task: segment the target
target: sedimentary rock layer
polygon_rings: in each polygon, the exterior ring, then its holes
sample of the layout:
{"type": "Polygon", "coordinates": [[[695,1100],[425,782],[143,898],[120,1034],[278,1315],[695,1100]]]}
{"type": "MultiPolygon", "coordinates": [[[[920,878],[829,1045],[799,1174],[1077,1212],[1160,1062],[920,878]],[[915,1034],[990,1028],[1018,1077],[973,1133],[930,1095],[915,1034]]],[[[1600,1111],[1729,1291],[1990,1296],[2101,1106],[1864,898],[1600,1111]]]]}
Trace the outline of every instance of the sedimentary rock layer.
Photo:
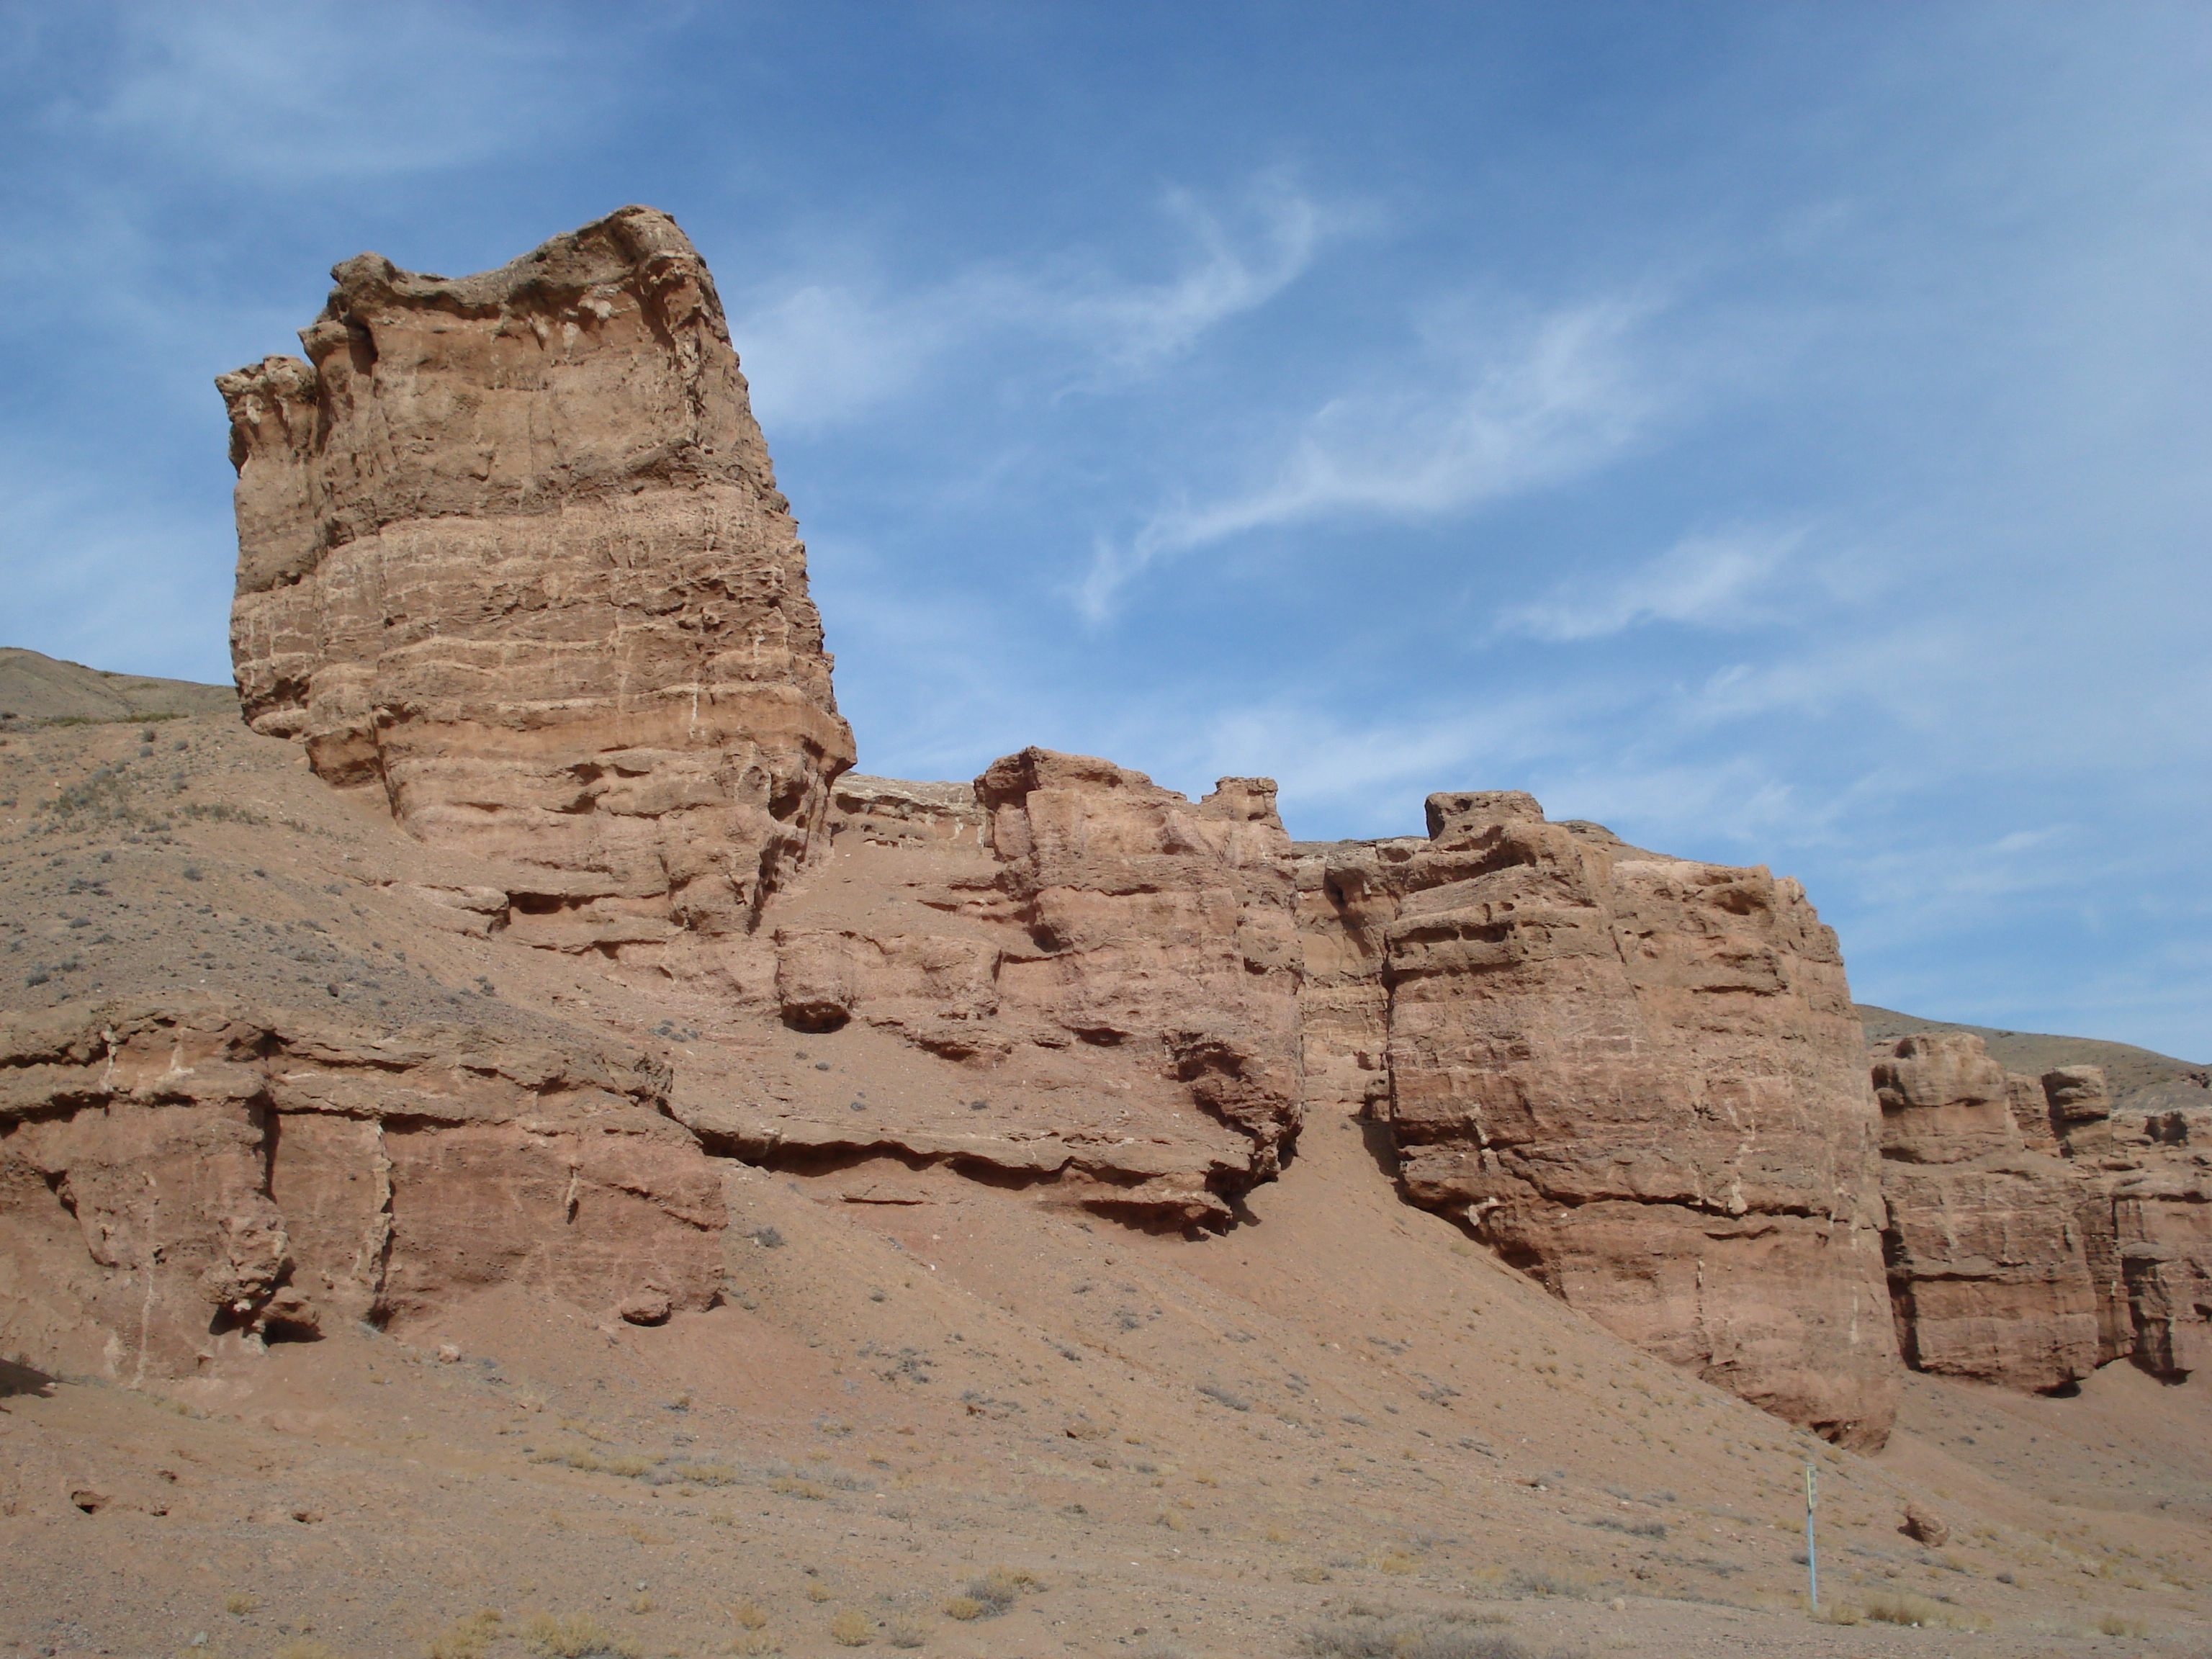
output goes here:
{"type": "Polygon", "coordinates": [[[230,413],[240,544],[232,647],[246,716],[257,731],[300,738],[321,777],[377,789],[415,835],[513,865],[516,936],[541,945],[684,964],[688,939],[744,931],[820,835],[830,782],[853,758],[787,502],[778,490],[710,276],[673,220],[632,206],[482,275],[456,280],[406,271],[371,253],[343,263],[325,311],[301,336],[309,361],[274,356],[218,380],[230,413]]]}
{"type": "Polygon", "coordinates": [[[384,1321],[431,1311],[471,1290],[507,1281],[538,1286],[608,1312],[708,1306],[720,1280],[721,1184],[692,1136],[665,1115],[666,1066],[574,1035],[538,1041],[443,1028],[384,1034],[209,998],[179,1004],[94,1010],[80,1005],[0,1023],[0,1303],[13,1341],[89,1370],[125,1376],[185,1374],[237,1342],[309,1336],[342,1320],[384,1321]]]}
{"type": "Polygon", "coordinates": [[[1297,941],[1288,847],[1267,780],[1226,779],[1199,803],[1105,761],[1032,749],[995,763],[972,787],[848,777],[836,787],[833,857],[771,908],[764,946],[726,953],[737,991],[851,1066],[896,1082],[868,1098],[805,1099],[804,1082],[784,1100],[680,1097],[678,1109],[714,1144],[758,1158],[823,1165],[876,1159],[950,1165],[1043,1188],[1049,1198],[1186,1224],[1227,1222],[1237,1194],[1273,1174],[1301,1115],[1297,941]],[[906,1048],[894,1064],[870,1048],[886,1036],[906,1048]]]}
{"type": "Polygon", "coordinates": [[[2181,1376],[2204,1363],[2206,1325],[2212,1321],[2212,1157],[2189,1150],[2185,1123],[2112,1120],[2105,1075],[2091,1065],[2056,1068],[2038,1079],[2005,1073],[1974,1034],[1926,1031],[1875,1046],[1872,1074],[1883,1115],[1883,1188],[1889,1214],[1886,1249],[1903,1353],[1913,1367],[2027,1390],[2060,1388],[2123,1356],[2158,1376],[2181,1376]]]}
{"type": "Polygon", "coordinates": [[[1528,795],[1498,791],[1431,796],[1428,840],[1304,848],[1299,882],[1308,957],[1329,965],[1315,981],[1322,1072],[1336,1095],[1386,1103],[1407,1195],[1457,1216],[1565,1299],[1648,1349],[1844,1444],[1879,1444],[1894,1413],[1897,1352],[1883,1279],[1874,1111],[1837,945],[1792,881],[1639,852],[1591,826],[1547,823],[1528,795]],[[1383,995],[1362,1000],[1355,988],[1370,963],[1383,995]]]}

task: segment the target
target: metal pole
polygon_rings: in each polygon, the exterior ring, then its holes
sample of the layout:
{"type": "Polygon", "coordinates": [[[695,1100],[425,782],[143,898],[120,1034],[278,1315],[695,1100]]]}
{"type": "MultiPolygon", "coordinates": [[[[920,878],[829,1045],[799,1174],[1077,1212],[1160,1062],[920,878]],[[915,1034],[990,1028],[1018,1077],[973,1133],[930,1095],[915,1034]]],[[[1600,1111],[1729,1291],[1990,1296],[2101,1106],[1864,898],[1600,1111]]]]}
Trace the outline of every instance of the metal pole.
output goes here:
{"type": "Polygon", "coordinates": [[[1820,1601],[1814,1516],[1816,1500],[1816,1473],[1814,1466],[1808,1461],[1804,1470],[1806,1506],[1805,1528],[1810,1603],[1814,1618],[1820,1615],[1820,1601]]]}

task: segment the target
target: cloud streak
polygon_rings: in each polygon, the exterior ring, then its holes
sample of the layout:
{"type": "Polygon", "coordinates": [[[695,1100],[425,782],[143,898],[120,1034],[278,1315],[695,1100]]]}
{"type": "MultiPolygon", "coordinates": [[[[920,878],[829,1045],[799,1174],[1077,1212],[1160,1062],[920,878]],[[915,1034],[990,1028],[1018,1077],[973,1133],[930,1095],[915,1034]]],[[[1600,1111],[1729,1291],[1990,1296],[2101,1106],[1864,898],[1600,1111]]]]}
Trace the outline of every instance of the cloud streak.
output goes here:
{"type": "Polygon", "coordinates": [[[1122,589],[1157,563],[1254,532],[1363,513],[1401,520],[1432,520],[1468,511],[1586,472],[1620,454],[1639,437],[1659,407],[1635,365],[1633,337],[1649,307],[1617,297],[1556,310],[1503,339],[1465,343],[1460,365],[1429,365],[1431,381],[1455,366],[1458,376],[1417,392],[1342,395],[1315,409],[1261,481],[1241,492],[1212,501],[1164,506],[1125,541],[1100,540],[1077,598],[1084,613],[1096,622],[1111,615],[1122,589]]]}
{"type": "Polygon", "coordinates": [[[1668,623],[1717,630],[1742,629],[1775,620],[1779,614],[1772,590],[1807,538],[1802,527],[1741,526],[1686,536],[1644,566],[1607,586],[1592,580],[1560,585],[1542,600],[1501,611],[1496,629],[1553,643],[1577,642],[1615,635],[1638,625],[1668,623]]]}
{"type": "Polygon", "coordinates": [[[1053,395],[1109,390],[1157,374],[1195,349],[1211,330],[1266,304],[1306,271],[1326,238],[1354,222],[1352,216],[1329,210],[1276,173],[1255,179],[1235,207],[1233,223],[1186,188],[1168,191],[1163,212],[1184,232],[1183,258],[1165,280],[1143,283],[1061,259],[1025,268],[979,264],[937,285],[895,290],[866,278],[793,277],[760,286],[744,298],[732,324],[763,418],[781,428],[817,430],[869,414],[911,391],[930,373],[957,356],[992,359],[1015,349],[1043,355],[1024,368],[1044,377],[1053,395]]]}

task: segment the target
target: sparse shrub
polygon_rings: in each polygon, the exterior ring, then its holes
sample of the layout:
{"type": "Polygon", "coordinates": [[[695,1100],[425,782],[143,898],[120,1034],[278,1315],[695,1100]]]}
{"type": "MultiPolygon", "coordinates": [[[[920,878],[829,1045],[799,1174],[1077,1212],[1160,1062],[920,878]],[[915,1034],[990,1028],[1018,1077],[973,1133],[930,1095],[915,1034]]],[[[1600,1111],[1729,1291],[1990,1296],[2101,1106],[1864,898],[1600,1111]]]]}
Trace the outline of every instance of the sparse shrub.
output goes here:
{"type": "Polygon", "coordinates": [[[1563,1599],[1591,1599],[1595,1595],[1595,1587],[1587,1581],[1570,1574],[1547,1568],[1526,1569],[1516,1569],[1509,1577],[1509,1583],[1514,1589],[1522,1594],[1563,1599]]]}
{"type": "Polygon", "coordinates": [[[825,1602],[832,1599],[833,1593],[828,1585],[817,1580],[809,1583],[805,1594],[810,1601],[817,1604],[825,1602]]]}
{"type": "Polygon", "coordinates": [[[2106,1613],[2100,1620],[2096,1629],[2105,1636],[2119,1638],[2142,1638],[2147,1634],[2147,1628],[2142,1622],[2127,1618],[2114,1613],[2106,1613]]]}
{"type": "Polygon", "coordinates": [[[884,1638],[890,1645],[902,1649],[917,1649],[925,1645],[927,1638],[927,1630],[920,1621],[910,1617],[902,1616],[888,1620],[884,1630],[884,1638]]]}
{"type": "Polygon", "coordinates": [[[1410,1575],[1418,1565],[1416,1558],[1407,1552],[1395,1550],[1374,1553],[1362,1558],[1360,1565],[1373,1570],[1396,1576],[1410,1575]]]}
{"type": "Polygon", "coordinates": [[[981,1604],[981,1614],[970,1616],[995,1616],[1009,1610],[1024,1589],[1039,1587],[1039,1581],[1030,1573],[1001,1565],[978,1577],[969,1580],[963,1600],[972,1600],[981,1604]]]}
{"type": "Polygon", "coordinates": [[[768,1613],[756,1602],[749,1600],[734,1606],[731,1610],[733,1620],[742,1630],[757,1631],[765,1628],[769,1621],[768,1613]]]}
{"type": "Polygon", "coordinates": [[[832,1639],[842,1646],[856,1647],[868,1645],[874,1638],[875,1628],[872,1620],[856,1610],[848,1609],[834,1615],[829,1622],[828,1631],[832,1639]]]}
{"type": "Polygon", "coordinates": [[[598,1656],[617,1656],[618,1659],[635,1659],[636,1648],[618,1641],[589,1613],[575,1613],[559,1617],[541,1613],[534,1616],[527,1627],[526,1638],[537,1650],[555,1659],[598,1659],[598,1656]]]}
{"type": "Polygon", "coordinates": [[[1332,1576],[1327,1568],[1316,1565],[1303,1565],[1291,1569],[1288,1576],[1296,1583],[1316,1584],[1329,1582],[1332,1576]]]}
{"type": "Polygon", "coordinates": [[[985,1603],[979,1599],[963,1595],[957,1595],[949,1599],[943,1607],[947,1617],[964,1622],[980,1619],[989,1610],[985,1603]]]}
{"type": "Polygon", "coordinates": [[[1867,1621],[1926,1628],[1945,1627],[1967,1631],[1987,1629],[1989,1620],[1977,1613],[1908,1592],[1874,1594],[1868,1598],[1863,1614],[1867,1621]]]}
{"type": "Polygon", "coordinates": [[[1528,1649],[1510,1636],[1474,1628],[1474,1621],[1449,1614],[1404,1615],[1355,1603],[1340,1618],[1307,1630],[1299,1639],[1299,1651],[1310,1659],[1533,1659],[1528,1649]]]}
{"type": "Polygon", "coordinates": [[[502,1616],[495,1610],[486,1607],[457,1622],[449,1631],[432,1639],[427,1648],[427,1659],[479,1659],[493,1639],[499,1634],[502,1616]]]}
{"type": "Polygon", "coordinates": [[[1155,1523],[1171,1531],[1181,1532],[1186,1530],[1188,1523],[1181,1513],[1173,1510],[1167,1510],[1160,1512],[1155,1518],[1155,1523]]]}
{"type": "Polygon", "coordinates": [[[820,1501],[828,1498],[830,1492],[826,1487],[793,1476],[786,1475],[775,1478],[770,1483],[770,1490],[781,1495],[793,1496],[811,1501],[820,1501]]]}
{"type": "Polygon", "coordinates": [[[1218,1384],[1209,1382],[1200,1385],[1197,1391],[1203,1395],[1230,1409],[1242,1413],[1249,1413],[1251,1409],[1251,1402],[1218,1384]]]}
{"type": "Polygon", "coordinates": [[[730,1652],[744,1659],[757,1659],[761,1656],[780,1653],[781,1647],[780,1641],[768,1632],[758,1631],[739,1632],[731,1643],[730,1652]]]}
{"type": "Polygon", "coordinates": [[[224,1607],[226,1612],[235,1616],[249,1615],[258,1610],[260,1605],[259,1598],[252,1593],[241,1590],[230,1592],[225,1598],[224,1607]]]}

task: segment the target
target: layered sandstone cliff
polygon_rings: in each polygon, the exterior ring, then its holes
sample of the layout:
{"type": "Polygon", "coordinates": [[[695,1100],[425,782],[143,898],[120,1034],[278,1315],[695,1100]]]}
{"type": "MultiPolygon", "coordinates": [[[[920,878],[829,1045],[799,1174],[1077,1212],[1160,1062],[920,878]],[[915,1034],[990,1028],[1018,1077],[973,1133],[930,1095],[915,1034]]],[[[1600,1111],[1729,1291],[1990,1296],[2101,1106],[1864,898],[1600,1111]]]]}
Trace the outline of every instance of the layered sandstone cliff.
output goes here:
{"type": "Polygon", "coordinates": [[[409,272],[372,253],[345,261],[324,313],[301,335],[308,360],[275,356],[219,380],[230,416],[240,546],[232,646],[246,714],[256,731],[298,738],[326,781],[377,789],[411,834],[510,865],[513,933],[531,944],[684,965],[690,940],[744,932],[820,837],[830,781],[853,761],[793,520],[775,479],[710,276],[673,220],[635,206],[551,241],[501,269],[459,280],[409,272]]]}
{"type": "Polygon", "coordinates": [[[837,787],[832,856],[773,905],[760,942],[724,957],[738,1001],[815,1040],[814,1051],[898,1080],[866,1100],[803,1075],[779,1097],[734,1079],[726,1089],[686,1091],[678,1108],[711,1142],[753,1158],[811,1166],[946,1165],[1038,1187],[1048,1198],[1183,1225],[1226,1223],[1241,1193],[1273,1174],[1301,1117],[1297,953],[1289,849],[1267,780],[1228,779],[1198,803],[1107,761],[1032,749],[995,763],[972,786],[847,779],[837,787]]]}
{"type": "Polygon", "coordinates": [[[1873,1106],[1836,943],[1793,882],[1631,849],[1594,826],[1547,823],[1530,796],[1494,791],[1431,796],[1428,840],[1301,848],[1301,915],[1309,961],[1324,965],[1308,992],[1314,1072],[1336,1102],[1370,1101],[1387,1113],[1408,1196],[1454,1215],[1566,1300],[1639,1345],[1843,1443],[1880,1444],[1895,1408],[1897,1357],[1883,1277],[1873,1106]]]}
{"type": "Polygon", "coordinates": [[[129,1376],[186,1374],[242,1340],[309,1338],[341,1322],[419,1314],[494,1283],[535,1285],[613,1316],[651,1320],[710,1304],[720,1283],[721,1184],[694,1138],[666,1114],[668,1070],[647,1054],[596,1043],[578,1030],[490,1033],[444,1026],[380,1033],[347,1018],[314,1019],[201,997],[0,1019],[0,1301],[13,1343],[78,1369],[129,1376]]]}
{"type": "Polygon", "coordinates": [[[1890,1219],[1885,1240],[1902,1352],[1915,1368],[2027,1390],[2061,1389],[2124,1356],[2157,1376],[2183,1376],[2203,1363],[2205,1328],[2212,1316],[2212,1158],[2188,1149],[2185,1125],[2113,1122],[2105,1078],[2094,1066],[2060,1066],[2035,1079],[2004,1072],[1974,1034],[1921,1033],[1876,1046],[1872,1074],[1883,1113],[1883,1187],[1890,1219]]]}

